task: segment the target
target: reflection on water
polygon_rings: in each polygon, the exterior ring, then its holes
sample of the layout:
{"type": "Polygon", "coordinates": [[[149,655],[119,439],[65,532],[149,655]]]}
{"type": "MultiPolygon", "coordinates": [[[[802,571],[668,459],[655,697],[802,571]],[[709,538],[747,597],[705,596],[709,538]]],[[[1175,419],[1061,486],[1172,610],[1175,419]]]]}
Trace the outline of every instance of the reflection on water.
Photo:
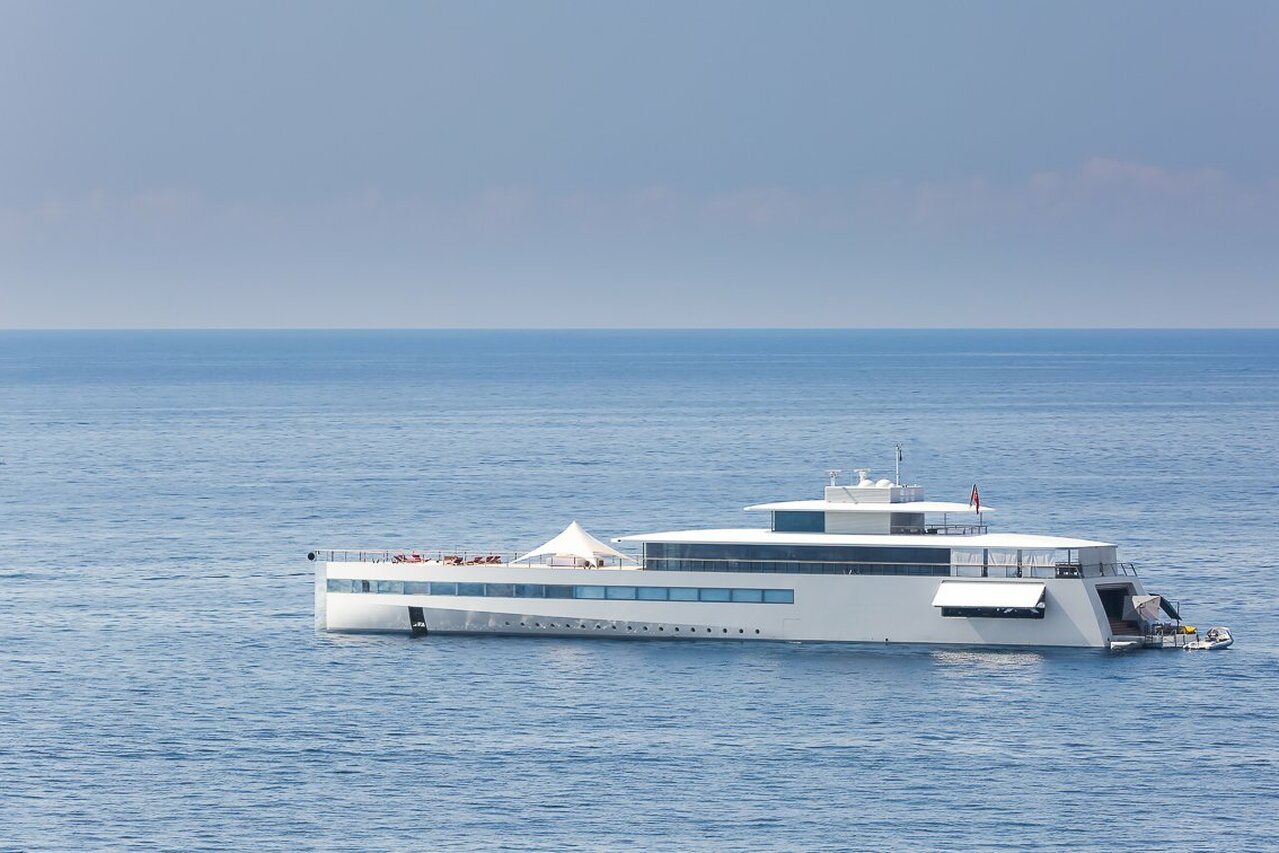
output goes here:
{"type": "Polygon", "coordinates": [[[966,648],[962,649],[937,649],[930,651],[930,657],[939,665],[941,674],[963,674],[993,670],[1001,671],[1039,666],[1045,662],[1044,654],[1038,651],[1025,649],[966,648]]]}
{"type": "Polygon", "coordinates": [[[349,333],[0,336],[0,841],[9,848],[205,847],[831,849],[1080,847],[1271,848],[1279,831],[1274,735],[1279,729],[1279,614],[1258,587],[1279,548],[1269,501],[1279,480],[1279,334],[1094,332],[972,333],[349,333]],[[575,518],[600,535],[743,524],[742,505],[818,495],[828,467],[891,469],[893,443],[906,443],[907,471],[939,499],[966,500],[973,481],[1001,512],[996,526],[1120,541],[1153,590],[1181,600],[1188,621],[1234,628],[1236,648],[1207,654],[870,645],[317,635],[307,551],[328,545],[468,545],[527,551],[575,518]]]}

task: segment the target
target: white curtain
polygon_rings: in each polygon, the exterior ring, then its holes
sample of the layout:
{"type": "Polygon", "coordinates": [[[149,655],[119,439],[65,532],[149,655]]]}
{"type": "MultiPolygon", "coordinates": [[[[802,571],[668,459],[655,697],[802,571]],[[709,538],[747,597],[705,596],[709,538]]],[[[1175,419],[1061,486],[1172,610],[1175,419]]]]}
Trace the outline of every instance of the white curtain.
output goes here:
{"type": "Polygon", "coordinates": [[[980,577],[983,563],[983,549],[975,548],[951,548],[951,564],[956,576],[980,577]]]}
{"type": "Polygon", "coordinates": [[[1055,564],[1057,551],[1054,549],[1038,549],[1034,550],[1022,550],[1022,565],[1028,567],[1050,567],[1055,564]]]}
{"type": "Polygon", "coordinates": [[[1014,567],[1017,565],[1018,549],[995,549],[993,548],[989,550],[989,564],[993,567],[1014,567]]]}

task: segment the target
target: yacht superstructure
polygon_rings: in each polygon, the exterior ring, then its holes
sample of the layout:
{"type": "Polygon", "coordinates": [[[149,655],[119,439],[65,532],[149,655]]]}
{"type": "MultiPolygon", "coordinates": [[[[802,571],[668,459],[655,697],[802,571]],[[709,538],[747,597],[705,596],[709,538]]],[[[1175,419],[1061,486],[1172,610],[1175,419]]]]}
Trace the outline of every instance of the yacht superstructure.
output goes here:
{"type": "Polygon", "coordinates": [[[1186,646],[1195,640],[1170,600],[1148,592],[1131,564],[1119,560],[1115,544],[1078,538],[989,532],[976,485],[968,503],[927,500],[921,487],[886,479],[872,480],[864,468],[855,484],[839,484],[834,471],[820,499],[757,504],[745,510],[768,514],[769,527],[675,531],[628,535],[612,541],[638,549],[634,558],[591,536],[575,522],[542,547],[511,560],[495,554],[357,550],[310,552],[315,563],[316,625],[330,631],[396,631],[432,633],[951,644],[1120,648],[1186,646]]]}

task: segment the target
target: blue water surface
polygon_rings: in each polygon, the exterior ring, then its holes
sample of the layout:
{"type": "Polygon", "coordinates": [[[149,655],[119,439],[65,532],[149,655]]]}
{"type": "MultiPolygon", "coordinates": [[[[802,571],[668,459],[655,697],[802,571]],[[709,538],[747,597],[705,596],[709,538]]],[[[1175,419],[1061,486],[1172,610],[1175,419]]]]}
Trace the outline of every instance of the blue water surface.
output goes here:
{"type": "Polygon", "coordinates": [[[0,333],[0,848],[184,848],[507,849],[1272,848],[1279,833],[1279,617],[1274,590],[1279,563],[1279,333],[1158,331],[296,332],[0,333]],[[307,551],[314,547],[522,548],[537,545],[575,518],[597,535],[762,523],[740,507],[768,500],[819,497],[827,468],[891,470],[893,443],[906,445],[906,475],[940,499],[965,500],[976,481],[997,528],[1116,540],[1152,590],[1179,600],[1190,623],[1231,625],[1238,642],[1229,652],[1105,654],[1099,651],[328,635],[315,632],[307,551]]]}

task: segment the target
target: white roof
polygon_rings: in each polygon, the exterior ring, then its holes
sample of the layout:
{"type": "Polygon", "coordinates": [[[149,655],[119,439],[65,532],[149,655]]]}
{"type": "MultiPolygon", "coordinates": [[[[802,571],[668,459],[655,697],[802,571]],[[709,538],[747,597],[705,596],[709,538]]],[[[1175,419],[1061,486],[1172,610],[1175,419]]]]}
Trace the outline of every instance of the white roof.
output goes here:
{"type": "MultiPolygon", "coordinates": [[[[817,499],[758,504],[745,507],[745,511],[807,511],[830,512],[860,512],[961,513],[975,513],[974,507],[968,504],[957,502],[933,501],[909,501],[893,503],[868,503],[836,502],[817,499]]],[[[982,505],[981,513],[994,512],[992,508],[982,505]]]]}
{"type": "Polygon", "coordinates": [[[979,608],[1035,608],[1043,599],[1045,587],[1043,583],[1004,581],[945,581],[940,586],[931,605],[935,607],[979,608]]]}
{"type": "Polygon", "coordinates": [[[757,528],[742,529],[717,529],[676,531],[630,535],[614,538],[615,542],[657,542],[691,544],[771,544],[794,545],[858,545],[957,548],[1059,549],[1073,549],[1091,547],[1113,547],[1112,543],[1064,537],[1006,533],[992,533],[977,535],[940,535],[789,533],[757,528]]]}
{"type": "Polygon", "coordinates": [[[595,538],[582,528],[578,522],[573,521],[564,531],[540,547],[518,558],[517,562],[544,555],[579,558],[585,561],[594,561],[597,557],[610,556],[629,560],[633,559],[595,538]]]}

